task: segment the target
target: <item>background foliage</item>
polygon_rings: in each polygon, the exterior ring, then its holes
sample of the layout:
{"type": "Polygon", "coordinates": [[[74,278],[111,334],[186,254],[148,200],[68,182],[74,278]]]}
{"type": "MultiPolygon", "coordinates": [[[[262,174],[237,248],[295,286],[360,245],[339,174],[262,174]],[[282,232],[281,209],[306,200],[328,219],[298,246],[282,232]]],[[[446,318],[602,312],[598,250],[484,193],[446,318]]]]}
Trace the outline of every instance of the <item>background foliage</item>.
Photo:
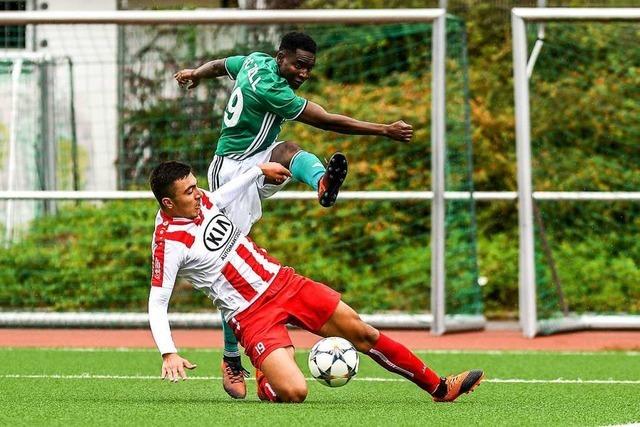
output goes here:
{"type": "MultiPolygon", "coordinates": [[[[547,38],[532,81],[532,135],[534,155],[534,186],[535,190],[637,191],[640,187],[637,113],[640,109],[640,41],[638,25],[548,25],[547,38]]],[[[415,203],[375,203],[358,210],[346,203],[329,212],[309,207],[309,203],[265,203],[269,212],[254,231],[254,239],[293,266],[304,265],[303,273],[336,286],[357,308],[367,311],[391,309],[422,310],[428,306],[429,205],[415,203]],[[349,248],[330,246],[328,237],[342,239],[364,248],[357,257],[349,248]],[[381,259],[371,248],[391,248],[381,259]],[[291,219],[284,224],[278,215],[287,215],[291,219]]],[[[147,295],[149,244],[155,207],[148,203],[117,202],[77,209],[39,221],[23,241],[0,253],[0,307],[67,309],[144,309],[147,295]],[[128,244],[116,243],[124,235],[128,244]]],[[[320,154],[339,149],[349,153],[353,174],[347,184],[349,190],[424,189],[429,188],[428,73],[421,65],[426,59],[406,47],[412,34],[379,44],[380,37],[355,31],[353,37],[371,37],[371,43],[359,43],[356,49],[320,51],[315,80],[305,88],[305,95],[329,109],[367,120],[386,122],[402,117],[416,127],[415,143],[400,146],[392,141],[326,133],[298,124],[286,125],[283,137],[303,141],[306,149],[320,154]],[[352,62],[353,58],[380,51],[393,54],[371,57],[371,62],[352,62]],[[390,92],[390,80],[398,89],[390,92]]],[[[539,206],[562,288],[572,310],[640,312],[640,245],[635,237],[640,229],[640,208],[637,203],[571,203],[543,202],[539,206]]],[[[516,190],[514,125],[509,8],[527,2],[485,2],[449,1],[450,11],[464,18],[468,34],[470,105],[474,154],[473,184],[478,191],[516,190]]],[[[152,164],[173,152],[185,146],[194,147],[185,158],[204,174],[218,133],[220,108],[211,108],[224,100],[224,83],[211,82],[201,95],[168,102],[153,95],[163,91],[131,69],[125,84],[135,87],[123,116],[125,121],[122,172],[129,189],[142,186],[152,164]],[[159,140],[150,135],[167,135],[159,140]]],[[[482,201],[477,206],[479,274],[489,280],[481,290],[489,316],[510,316],[517,310],[517,216],[515,203],[482,201]]],[[[158,51],[169,69],[178,68],[183,55],[197,43],[194,33],[185,27],[174,40],[158,51]]],[[[539,247],[538,270],[541,296],[550,315],[558,306],[556,287],[550,278],[550,260],[539,247]]],[[[423,1],[306,1],[300,7],[424,7],[423,1]]],[[[186,292],[177,294],[175,310],[209,306],[202,298],[186,292]]],[[[573,2],[562,3],[571,6],[625,6],[624,2],[573,2]]],[[[449,241],[458,243],[467,237],[453,233],[449,241]]],[[[460,264],[455,272],[462,275],[471,271],[460,264]]],[[[140,57],[150,54],[150,48],[133,52],[140,57]]],[[[199,52],[202,63],[211,52],[199,52]]],[[[448,114],[461,114],[462,110],[455,107],[448,114]]]]}

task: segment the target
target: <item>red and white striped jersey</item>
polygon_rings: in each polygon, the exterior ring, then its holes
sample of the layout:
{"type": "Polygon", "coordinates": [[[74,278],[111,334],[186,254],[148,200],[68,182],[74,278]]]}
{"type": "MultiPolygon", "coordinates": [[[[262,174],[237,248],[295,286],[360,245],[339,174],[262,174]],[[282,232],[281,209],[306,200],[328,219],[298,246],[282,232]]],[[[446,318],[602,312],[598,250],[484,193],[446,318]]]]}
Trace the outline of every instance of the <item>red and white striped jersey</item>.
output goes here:
{"type": "Polygon", "coordinates": [[[237,228],[214,203],[212,193],[202,190],[202,195],[200,216],[194,219],[172,218],[160,211],[157,213],[152,248],[152,286],[172,289],[178,277],[187,280],[196,288],[204,292],[221,311],[227,320],[248,307],[267,289],[281,268],[280,263],[269,256],[267,252],[241,233],[237,228]]]}

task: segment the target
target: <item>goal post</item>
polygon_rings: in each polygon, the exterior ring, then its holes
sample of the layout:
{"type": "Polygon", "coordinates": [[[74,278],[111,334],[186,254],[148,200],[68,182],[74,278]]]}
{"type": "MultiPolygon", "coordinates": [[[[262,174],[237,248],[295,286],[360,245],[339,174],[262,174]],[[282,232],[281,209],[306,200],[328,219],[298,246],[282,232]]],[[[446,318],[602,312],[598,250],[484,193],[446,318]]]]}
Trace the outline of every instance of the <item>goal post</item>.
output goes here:
{"type": "MultiPolygon", "coordinates": [[[[411,105],[396,104],[389,109],[400,112],[402,108],[423,111],[431,117],[427,128],[416,129],[417,147],[424,150],[404,151],[416,157],[412,158],[414,163],[423,163],[423,175],[414,176],[408,188],[396,188],[392,185],[376,185],[384,182],[374,180],[372,175],[347,182],[346,191],[341,194],[344,211],[336,211],[337,221],[355,215],[363,218],[355,229],[368,233],[362,240],[363,244],[379,242],[394,255],[382,266],[391,275],[393,260],[402,259],[402,252],[415,257],[418,248],[406,248],[409,235],[390,244],[394,232],[407,233],[419,227],[420,251],[424,250],[419,257],[431,257],[430,272],[428,263],[419,266],[415,265],[403,272],[404,276],[382,276],[391,282],[401,277],[413,277],[414,282],[421,280],[418,276],[426,278],[425,291],[429,288],[431,312],[429,319],[432,333],[439,335],[448,330],[475,329],[484,327],[484,316],[476,312],[467,317],[459,308],[452,317],[447,311],[446,275],[447,255],[447,199],[458,197],[462,202],[462,210],[468,209],[475,201],[466,185],[451,189],[460,191],[461,195],[447,196],[446,170],[449,161],[446,148],[447,106],[447,33],[453,31],[448,27],[445,9],[379,9],[375,10],[269,10],[249,11],[227,10],[167,11],[117,11],[77,12],[41,11],[0,14],[0,25],[42,26],[49,31],[59,28],[64,32],[73,27],[99,27],[102,35],[99,43],[95,43],[94,49],[103,49],[119,56],[123,55],[118,44],[138,41],[138,29],[167,26],[168,30],[151,40],[159,44],[132,45],[142,51],[157,54],[158,63],[150,66],[143,63],[105,63],[100,59],[90,58],[87,64],[77,63],[76,82],[82,79],[83,67],[95,74],[98,65],[119,75],[120,80],[115,84],[97,77],[96,83],[101,83],[105,90],[111,89],[112,96],[100,101],[108,106],[118,105],[120,115],[117,119],[109,113],[98,123],[84,130],[100,137],[108,137],[105,146],[110,146],[110,137],[125,138],[127,130],[135,133],[138,144],[133,149],[138,157],[132,160],[125,158],[129,153],[121,148],[114,159],[114,152],[107,150],[86,153],[90,160],[96,158],[119,164],[119,187],[138,190],[149,160],[149,147],[145,145],[145,126],[171,130],[170,116],[177,111],[169,109],[161,120],[145,122],[136,121],[142,116],[138,112],[153,111],[158,105],[148,98],[146,91],[176,97],[175,83],[170,82],[170,73],[165,69],[162,77],[148,86],[133,87],[139,95],[128,95],[122,81],[134,69],[157,71],[158,64],[167,66],[194,66],[198,63],[169,63],[162,53],[172,48],[163,38],[176,34],[174,26],[183,25],[185,40],[192,41],[197,35],[189,32],[189,26],[219,25],[224,26],[238,25],[239,31],[248,34],[244,46],[272,46],[278,37],[278,28],[292,27],[314,28],[325,47],[347,40],[344,50],[334,49],[331,54],[342,55],[348,61],[348,37],[357,37],[352,33],[339,34],[340,27],[365,25],[380,26],[381,30],[372,35],[362,31],[362,43],[371,43],[363,48],[354,43],[352,48],[363,49],[379,47],[375,55],[382,55],[390,45],[389,55],[401,55],[405,39],[417,44],[422,38],[422,48],[428,53],[423,57],[414,56],[405,71],[391,69],[389,73],[374,70],[373,77],[366,67],[378,60],[372,55],[359,65],[367,77],[362,80],[347,75],[347,81],[358,85],[354,90],[362,91],[366,100],[366,91],[377,83],[401,86],[403,78],[412,77],[421,87],[407,87],[411,96],[411,105]],[[426,222],[430,216],[430,226],[421,223],[418,227],[385,221],[367,225],[364,218],[375,213],[382,216],[394,209],[407,212],[402,221],[426,222]],[[109,41],[114,34],[120,34],[121,38],[117,44],[109,41]],[[422,24],[428,25],[418,31],[411,29],[422,24]],[[425,210],[422,204],[430,201],[430,210],[425,210]],[[122,162],[130,160],[128,169],[122,167],[122,162]],[[125,27],[133,30],[123,37],[125,27]],[[431,153],[431,170],[426,166],[431,153]],[[397,41],[385,39],[390,33],[397,41]],[[425,84],[421,83],[420,78],[430,80],[425,84]],[[133,104],[138,110],[127,110],[133,104]],[[430,182],[431,191],[424,191],[430,182]],[[426,138],[430,138],[430,144],[424,144],[426,138]],[[264,28],[255,32],[253,28],[264,28]],[[257,40],[258,45],[249,44],[257,40]],[[123,105],[123,99],[130,104],[123,105]],[[402,27],[406,24],[415,27],[402,27]]],[[[101,176],[87,178],[87,193],[79,192],[72,195],[62,192],[48,192],[52,199],[114,199],[149,198],[148,193],[142,194],[111,193],[114,187],[100,188],[101,176]]],[[[279,207],[273,211],[281,211],[282,199],[292,200],[292,210],[300,209],[297,201],[316,197],[310,192],[294,189],[281,193],[266,204],[279,207]]],[[[464,234],[464,243],[475,255],[475,237],[474,223],[466,223],[471,214],[463,213],[464,220],[454,225],[469,228],[457,234],[464,234]]],[[[200,145],[191,155],[200,170],[212,153],[211,146],[200,145]]],[[[14,191],[3,195],[5,199],[17,198],[38,199],[42,196],[14,191]]],[[[279,219],[265,214],[266,227],[259,223],[254,229],[263,234],[262,228],[278,225],[279,219]]],[[[389,121],[391,117],[374,115],[377,104],[373,104],[368,121],[389,121]]],[[[375,260],[390,254],[372,254],[370,250],[363,253],[364,262],[375,260]]],[[[172,151],[163,152],[160,158],[187,151],[177,144],[172,151]]],[[[89,102],[92,94],[76,90],[81,101],[89,102]]],[[[323,225],[325,216],[316,215],[308,221],[323,225]]],[[[471,260],[474,271],[464,278],[478,278],[474,256],[471,260]]],[[[198,94],[187,100],[182,105],[199,101],[198,94]]],[[[225,40],[239,35],[226,33],[219,37],[225,40]]],[[[460,60],[451,61],[460,70],[464,65],[460,60]]],[[[179,135],[180,142],[188,141],[189,134],[179,135]]],[[[416,315],[420,324],[424,326],[424,315],[416,315]]],[[[375,271],[366,273],[370,282],[375,276],[375,271]]],[[[85,35],[71,35],[83,43],[85,35]]],[[[141,82],[151,81],[141,71],[141,82]]],[[[415,170],[408,168],[398,171],[416,174],[415,170]]],[[[339,224],[331,223],[332,230],[341,230],[339,224]]],[[[340,93],[337,86],[332,88],[334,97],[340,93]]],[[[381,144],[382,149],[396,149],[387,144],[381,144]]],[[[215,135],[211,128],[205,128],[207,135],[215,135]]],[[[397,157],[388,163],[393,167],[398,161],[397,157]]],[[[369,167],[363,163],[358,165],[363,171],[369,167]]],[[[472,279],[465,286],[476,287],[472,279]]],[[[224,87],[208,92],[215,95],[224,87]]],[[[351,235],[353,231],[345,230],[344,237],[351,235]]],[[[477,300],[478,292],[470,292],[473,296],[477,300]]],[[[460,163],[461,169],[471,164],[460,163]]],[[[333,138],[329,146],[336,148],[333,138]]],[[[103,179],[113,181],[110,174],[103,179]]],[[[100,168],[91,166],[92,173],[100,168]]],[[[457,84],[456,90],[461,89],[463,84],[457,84]]],[[[77,127],[82,128],[81,116],[77,127]]],[[[455,102],[462,107],[464,101],[455,102]]],[[[57,40],[70,39],[60,36],[57,40]]],[[[329,75],[334,71],[328,70],[325,74],[329,75]]],[[[372,103],[381,102],[373,98],[372,103]]],[[[198,138],[194,130],[193,139],[198,138]]],[[[343,150],[349,153],[349,146],[343,150]]],[[[289,244],[298,244],[292,240],[289,244]]],[[[391,296],[393,292],[386,290],[391,296]]]]}
{"type": "MultiPolygon", "coordinates": [[[[610,114],[598,120],[608,122],[606,131],[590,130],[593,123],[582,109],[571,110],[570,105],[589,105],[569,96],[600,96],[590,103],[597,106],[607,100],[605,95],[610,88],[619,93],[613,100],[624,100],[634,92],[626,88],[637,87],[638,81],[632,59],[625,65],[625,56],[634,51],[632,58],[638,55],[637,37],[640,8],[513,8],[512,24],[519,228],[519,301],[520,321],[524,336],[532,338],[536,335],[578,329],[640,328],[639,309],[630,301],[626,301],[626,313],[597,313],[607,304],[589,304],[589,297],[596,298],[597,290],[620,278],[591,277],[593,284],[586,283],[561,305],[566,282],[590,281],[588,273],[579,274],[583,263],[590,261],[587,254],[580,256],[579,247],[588,254],[589,245],[580,239],[588,237],[588,230],[576,230],[584,236],[564,236],[558,223],[550,232],[544,224],[558,220],[560,203],[572,203],[574,211],[590,213],[591,232],[605,224],[609,214],[600,212],[603,202],[614,204],[627,203],[626,209],[630,216],[639,209],[640,193],[632,191],[639,183],[627,180],[623,184],[630,191],[613,191],[613,170],[600,171],[608,175],[602,183],[580,176],[581,187],[602,187],[600,191],[573,191],[547,192],[534,191],[537,186],[549,186],[541,177],[567,147],[591,141],[598,141],[598,135],[612,147],[591,165],[576,165],[573,171],[563,165],[554,167],[557,172],[577,174],[579,168],[598,166],[602,169],[610,161],[624,169],[624,161],[630,151],[625,149],[625,144],[637,144],[629,132],[621,131],[628,122],[610,114]],[[533,24],[545,24],[544,39],[538,36],[530,59],[528,42],[536,37],[533,24]],[[604,64],[579,56],[586,51],[584,43],[595,43],[595,59],[604,60],[604,64]],[[595,26],[583,27],[594,22],[615,26],[615,35],[598,32],[595,26]],[[572,51],[573,63],[562,63],[563,55],[572,51]],[[572,94],[563,88],[562,83],[577,85],[572,94]],[[614,62],[618,69],[611,70],[607,60],[614,62]],[[628,44],[624,44],[624,34],[630,34],[628,44]],[[576,28],[588,28],[576,36],[576,28]],[[557,115],[564,115],[563,120],[551,120],[557,115]],[[620,25],[633,25],[634,31],[620,25]],[[536,176],[533,164],[541,171],[536,176]],[[590,123],[575,126],[581,120],[590,123]],[[618,81],[607,80],[609,74],[618,81]],[[588,37],[602,37],[592,41],[588,37]],[[590,91],[596,85],[600,90],[590,91]]],[[[604,251],[601,267],[615,269],[616,265],[629,264],[624,254],[604,251]]],[[[622,285],[610,298],[628,298],[634,291],[622,285]]],[[[637,232],[638,223],[624,220],[627,235],[637,232]]],[[[607,109],[634,107],[621,102],[607,109]]],[[[611,240],[624,240],[610,233],[611,240]]],[[[599,229],[601,235],[610,230],[599,229]]],[[[600,248],[608,243],[601,241],[600,248]]],[[[596,109],[594,114],[603,112],[596,109]]],[[[609,245],[619,245],[613,241],[609,245]]]]}
{"type": "MultiPolygon", "coordinates": [[[[57,57],[36,52],[0,52],[0,92],[9,102],[0,107],[0,124],[8,124],[7,144],[2,151],[7,153],[0,166],[1,190],[12,191],[19,190],[63,190],[78,189],[76,145],[74,117],[73,84],[73,65],[69,57],[57,57]],[[57,164],[60,150],[69,153],[70,160],[69,164],[57,164]]],[[[19,226],[30,221],[43,212],[55,213],[55,200],[43,200],[38,203],[7,200],[5,207],[5,240],[12,241],[14,225],[19,226]]]]}

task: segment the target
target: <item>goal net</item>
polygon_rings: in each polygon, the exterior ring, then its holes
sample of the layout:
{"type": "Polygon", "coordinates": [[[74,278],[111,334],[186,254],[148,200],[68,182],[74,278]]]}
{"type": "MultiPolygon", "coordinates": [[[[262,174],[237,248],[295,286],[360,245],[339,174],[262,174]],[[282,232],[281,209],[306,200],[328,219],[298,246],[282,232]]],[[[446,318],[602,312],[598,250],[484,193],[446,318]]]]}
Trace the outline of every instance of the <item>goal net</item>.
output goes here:
{"type": "MultiPolygon", "coordinates": [[[[540,9],[535,22],[526,22],[528,53],[530,115],[517,113],[520,125],[530,118],[530,163],[524,160],[519,147],[519,168],[531,168],[531,188],[534,192],[529,214],[532,227],[523,233],[531,236],[533,253],[521,252],[521,257],[530,257],[533,268],[524,270],[521,258],[521,286],[535,286],[535,292],[526,293],[520,303],[531,310],[523,316],[528,335],[584,328],[640,328],[640,312],[640,245],[637,238],[640,228],[640,178],[637,173],[640,151],[637,146],[640,129],[635,112],[640,110],[640,26],[631,13],[620,13],[621,20],[611,16],[617,9],[580,9],[573,11],[584,17],[573,16],[571,10],[540,9]]],[[[521,219],[527,209],[521,201],[521,219]]],[[[521,198],[524,183],[522,179],[519,183],[521,198]]]]}
{"type": "MultiPolygon", "coordinates": [[[[278,140],[292,140],[322,159],[339,150],[347,155],[350,167],[341,198],[333,209],[321,209],[304,184],[293,184],[275,198],[264,201],[264,217],[253,227],[252,238],[285,264],[342,292],[345,300],[363,313],[414,314],[412,326],[428,326],[431,289],[431,170],[433,23],[335,24],[178,25],[52,24],[34,25],[38,49],[73,60],[77,142],[80,162],[76,161],[81,190],[146,190],[149,172],[160,160],[177,159],[191,163],[199,177],[199,185],[206,187],[206,171],[215,150],[222,116],[233,82],[226,78],[204,81],[192,92],[179,88],[172,76],[179,69],[196,67],[212,59],[259,51],[274,54],[282,35],[291,30],[307,31],[318,43],[317,62],[310,80],[298,92],[329,110],[372,122],[389,123],[402,119],[414,126],[414,138],[409,144],[374,137],[333,134],[294,122],[286,124],[278,140]]],[[[0,309],[15,310],[145,312],[148,291],[150,238],[157,205],[151,198],[138,201],[57,201],[57,213],[36,218],[22,238],[0,252],[0,309]]],[[[466,46],[464,22],[450,17],[446,24],[446,107],[447,127],[446,190],[471,191],[471,147],[468,111],[466,46]]],[[[445,222],[446,314],[481,319],[482,303],[477,281],[473,200],[447,200],[445,222]]],[[[177,283],[172,304],[172,311],[209,311],[211,303],[184,283],[177,283]]],[[[72,159],[58,152],[58,165],[71,164],[72,159]]]]}
{"type": "MultiPolygon", "coordinates": [[[[0,93],[5,102],[0,105],[0,191],[31,190],[71,190],[79,188],[77,168],[78,157],[74,124],[74,112],[72,83],[73,65],[69,57],[61,58],[35,52],[13,51],[6,50],[0,54],[0,93]]],[[[26,230],[32,220],[46,213],[55,213],[55,201],[9,200],[0,201],[0,210],[4,219],[4,238],[8,243],[19,237],[20,233],[26,230]]]]}

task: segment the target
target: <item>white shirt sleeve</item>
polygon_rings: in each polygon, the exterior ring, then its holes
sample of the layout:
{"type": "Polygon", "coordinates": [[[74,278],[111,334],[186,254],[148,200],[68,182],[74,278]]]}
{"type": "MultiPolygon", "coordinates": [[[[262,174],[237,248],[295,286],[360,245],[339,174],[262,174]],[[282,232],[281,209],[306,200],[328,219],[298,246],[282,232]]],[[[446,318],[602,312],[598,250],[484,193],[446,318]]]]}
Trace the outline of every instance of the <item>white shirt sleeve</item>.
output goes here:
{"type": "Polygon", "coordinates": [[[154,242],[153,247],[153,259],[154,267],[152,275],[152,284],[149,295],[148,308],[149,321],[152,334],[155,342],[161,354],[172,353],[176,353],[177,351],[172,339],[168,317],[168,308],[169,302],[183,256],[182,245],[168,240],[163,240],[160,242],[154,242]]]}
{"type": "Polygon", "coordinates": [[[169,353],[177,353],[171,334],[167,311],[172,291],[172,288],[167,288],[152,286],[150,291],[148,305],[149,321],[153,337],[157,347],[162,355],[169,353]]]}
{"type": "Polygon", "coordinates": [[[263,175],[262,171],[258,166],[254,166],[241,175],[224,184],[212,193],[212,201],[219,209],[223,209],[239,196],[246,191],[249,186],[255,184],[257,178],[263,175]]]}

